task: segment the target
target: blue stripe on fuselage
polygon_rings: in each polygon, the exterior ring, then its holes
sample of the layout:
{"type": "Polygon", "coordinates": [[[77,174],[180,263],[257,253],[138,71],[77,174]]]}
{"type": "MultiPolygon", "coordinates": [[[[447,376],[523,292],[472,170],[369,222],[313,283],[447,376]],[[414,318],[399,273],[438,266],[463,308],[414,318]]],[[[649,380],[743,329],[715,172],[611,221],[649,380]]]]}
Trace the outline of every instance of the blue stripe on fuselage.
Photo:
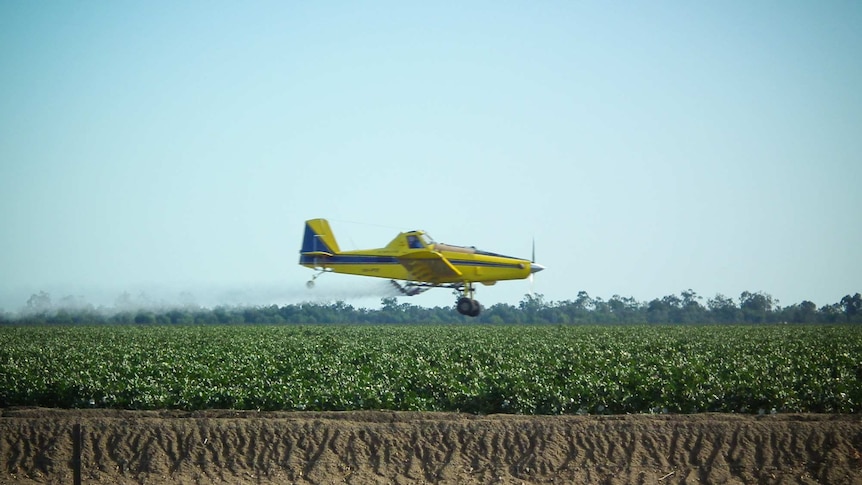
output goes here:
{"type": "Polygon", "coordinates": [[[397,259],[393,257],[370,255],[336,255],[331,257],[319,258],[321,257],[301,256],[301,264],[316,264],[321,263],[326,265],[339,264],[400,264],[397,259]]]}
{"type": "MultiPolygon", "coordinates": [[[[308,256],[301,256],[300,264],[316,264],[325,265],[352,264],[400,264],[398,257],[373,255],[346,255],[342,254],[324,258],[308,256]]],[[[463,260],[449,259],[450,263],[455,266],[491,267],[523,269],[524,262],[513,263],[509,263],[469,260],[463,260]]]]}

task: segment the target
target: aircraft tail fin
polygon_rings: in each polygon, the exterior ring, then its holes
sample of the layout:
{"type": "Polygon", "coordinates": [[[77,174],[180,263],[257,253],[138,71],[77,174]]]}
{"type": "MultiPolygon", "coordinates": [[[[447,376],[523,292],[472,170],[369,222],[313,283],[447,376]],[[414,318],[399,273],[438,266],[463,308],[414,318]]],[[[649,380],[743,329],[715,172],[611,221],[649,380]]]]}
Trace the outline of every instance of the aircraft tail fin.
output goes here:
{"type": "Polygon", "coordinates": [[[302,257],[319,257],[332,256],[338,254],[340,250],[329,224],[326,219],[315,219],[306,221],[302,247],[300,252],[302,257]]]}

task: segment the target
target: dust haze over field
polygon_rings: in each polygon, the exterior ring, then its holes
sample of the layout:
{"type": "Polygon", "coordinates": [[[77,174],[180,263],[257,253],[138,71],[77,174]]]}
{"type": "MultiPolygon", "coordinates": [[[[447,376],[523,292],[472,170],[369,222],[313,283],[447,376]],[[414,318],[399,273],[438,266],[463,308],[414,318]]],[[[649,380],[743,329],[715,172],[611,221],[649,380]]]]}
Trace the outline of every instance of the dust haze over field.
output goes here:
{"type": "MultiPolygon", "coordinates": [[[[82,288],[47,285],[44,289],[10,291],[0,296],[0,311],[26,314],[35,311],[82,310],[91,308],[108,315],[120,312],[151,311],[162,311],[178,308],[214,308],[220,306],[245,307],[294,304],[305,302],[326,304],[338,301],[347,301],[355,306],[372,307],[378,305],[381,298],[393,297],[401,295],[387,280],[365,279],[353,282],[333,281],[321,278],[311,290],[305,286],[307,280],[238,285],[132,285],[121,288],[82,288]],[[39,294],[50,296],[50,301],[39,301],[39,294]]],[[[308,271],[308,280],[314,274],[308,271]]]]}

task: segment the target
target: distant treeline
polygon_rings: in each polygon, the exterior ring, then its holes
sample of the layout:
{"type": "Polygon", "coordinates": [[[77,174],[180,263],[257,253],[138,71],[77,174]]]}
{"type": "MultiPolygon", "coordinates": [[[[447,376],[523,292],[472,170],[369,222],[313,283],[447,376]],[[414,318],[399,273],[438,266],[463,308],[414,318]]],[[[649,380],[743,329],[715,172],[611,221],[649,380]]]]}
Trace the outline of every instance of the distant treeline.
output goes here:
{"type": "Polygon", "coordinates": [[[371,324],[404,323],[551,324],[772,324],[780,323],[823,324],[862,323],[862,294],[846,295],[839,302],[819,307],[809,301],[783,307],[767,293],[743,291],[737,300],[719,294],[703,303],[703,298],[690,289],[678,295],[671,295],[645,302],[616,295],[607,300],[590,296],[584,291],[579,292],[574,300],[547,302],[541,294],[524,296],[518,305],[498,304],[483,309],[480,316],[473,318],[461,316],[451,307],[425,307],[399,302],[397,298],[383,298],[381,309],[358,308],[341,301],[330,303],[303,303],[280,306],[232,307],[219,306],[211,309],[191,306],[156,309],[105,309],[83,304],[68,306],[69,298],[64,298],[59,305],[52,305],[50,295],[44,292],[33,295],[19,314],[0,313],[0,324],[140,324],[186,325],[225,324],[371,324]]]}

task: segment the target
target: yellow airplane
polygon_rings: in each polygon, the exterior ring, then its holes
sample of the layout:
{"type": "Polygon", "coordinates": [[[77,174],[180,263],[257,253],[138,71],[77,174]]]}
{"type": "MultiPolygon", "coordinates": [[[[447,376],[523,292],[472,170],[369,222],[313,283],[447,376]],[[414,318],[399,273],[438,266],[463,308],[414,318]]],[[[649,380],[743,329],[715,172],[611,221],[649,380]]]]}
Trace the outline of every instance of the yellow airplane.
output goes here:
{"type": "Polygon", "coordinates": [[[317,277],[326,272],[342,273],[390,279],[395,287],[405,295],[411,296],[435,287],[453,288],[461,295],[455,306],[459,313],[474,317],[479,315],[482,306],[473,298],[475,290],[474,283],[492,285],[501,280],[523,279],[546,268],[532,261],[479,250],[475,248],[436,243],[423,231],[402,232],[384,248],[363,250],[341,251],[327,220],[323,219],[306,220],[299,265],[320,271],[306,284],[311,289],[317,277]]]}

